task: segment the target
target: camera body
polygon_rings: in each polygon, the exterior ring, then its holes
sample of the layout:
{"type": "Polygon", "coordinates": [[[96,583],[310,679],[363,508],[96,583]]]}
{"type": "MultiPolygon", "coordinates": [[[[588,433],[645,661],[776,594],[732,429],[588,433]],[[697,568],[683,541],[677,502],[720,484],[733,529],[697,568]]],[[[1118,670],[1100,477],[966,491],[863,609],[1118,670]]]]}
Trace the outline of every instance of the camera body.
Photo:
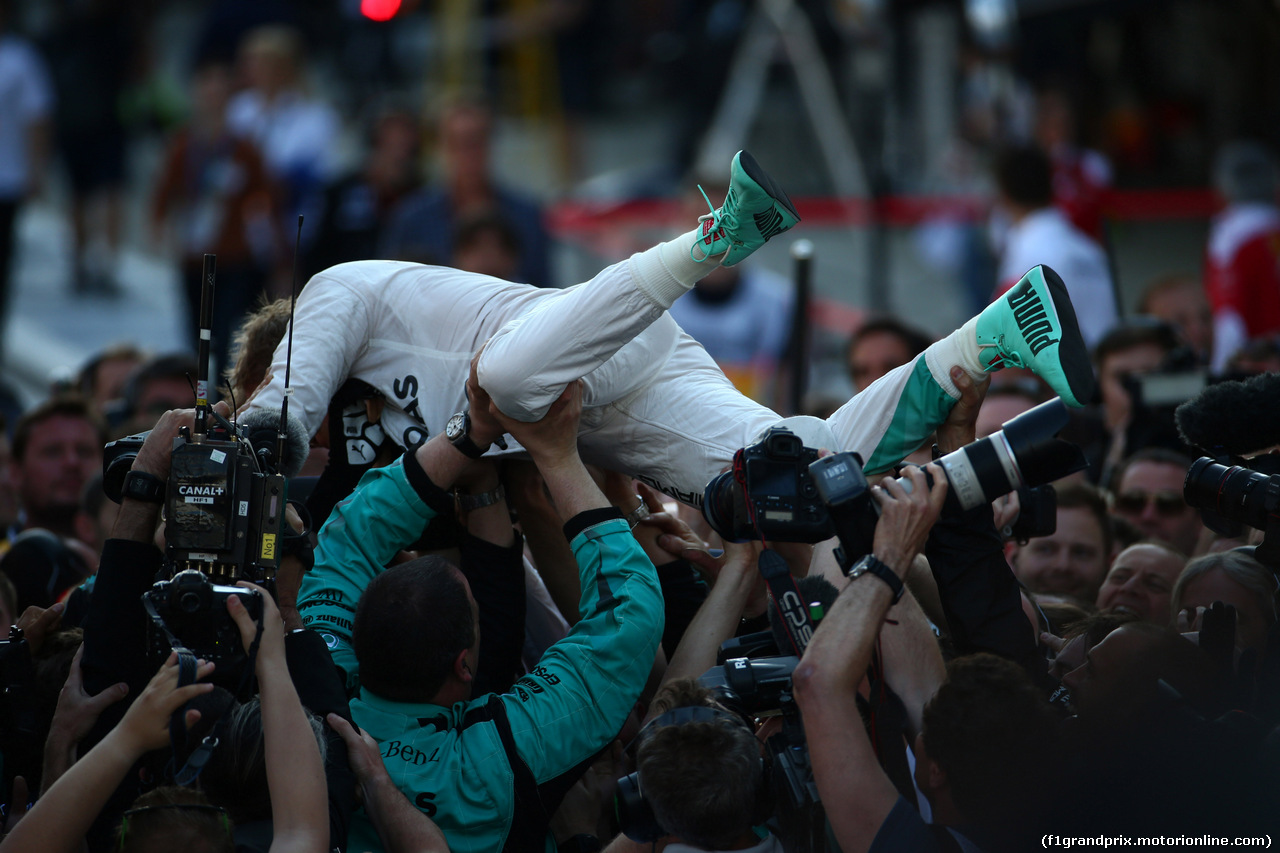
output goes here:
{"type": "Polygon", "coordinates": [[[263,610],[262,595],[255,590],[214,584],[200,570],[188,569],[177,573],[170,580],[158,582],[143,595],[144,607],[151,618],[148,634],[149,654],[153,660],[166,658],[174,646],[174,640],[222,669],[235,671],[246,662],[246,656],[239,630],[227,611],[227,598],[237,596],[255,622],[261,621],[263,610]]]}
{"type": "MultiPolygon", "coordinates": [[[[817,450],[804,447],[797,435],[777,426],[766,432],[762,440],[737,452],[732,470],[719,475],[707,485],[702,510],[711,527],[725,539],[739,541],[758,538],[811,543],[839,535],[846,554],[854,558],[869,550],[879,513],[857,454],[842,452],[819,459],[817,450]]],[[[967,510],[1013,491],[1040,486],[1087,466],[1081,448],[1056,437],[1070,417],[1064,402],[1056,398],[1031,409],[1003,425],[1003,429],[937,459],[949,483],[947,501],[950,508],[967,510]]],[[[1036,496],[1040,503],[1051,499],[1042,492],[1036,496]]],[[[898,480],[909,491],[909,480],[898,480]]]]}
{"type": "Polygon", "coordinates": [[[773,427],[755,444],[743,448],[735,455],[733,468],[714,478],[706,489],[703,512],[714,529],[727,539],[742,541],[759,538],[801,542],[818,542],[830,537],[834,531],[809,472],[809,465],[818,458],[818,451],[804,446],[802,440],[787,428],[773,427]]]}

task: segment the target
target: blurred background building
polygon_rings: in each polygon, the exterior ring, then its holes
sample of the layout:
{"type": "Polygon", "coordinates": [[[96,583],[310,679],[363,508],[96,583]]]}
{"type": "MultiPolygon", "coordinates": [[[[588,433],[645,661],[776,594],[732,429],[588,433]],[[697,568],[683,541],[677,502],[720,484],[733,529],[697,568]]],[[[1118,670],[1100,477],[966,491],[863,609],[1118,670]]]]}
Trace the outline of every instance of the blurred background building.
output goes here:
{"type": "Polygon", "coordinates": [[[1000,204],[992,167],[1011,146],[1037,146],[1051,161],[1054,205],[1068,226],[1104,251],[1120,316],[1132,315],[1149,284],[1176,274],[1201,281],[1212,219],[1225,205],[1211,178],[1216,153],[1238,139],[1280,149],[1280,4],[1268,0],[435,0],[0,0],[0,214],[10,209],[14,236],[3,345],[3,380],[25,406],[111,344],[129,343],[152,353],[194,348],[187,303],[194,257],[215,250],[228,271],[222,305],[249,306],[259,293],[288,293],[297,213],[305,214],[303,268],[375,255],[473,266],[560,287],[688,225],[685,197],[694,182],[725,173],[733,151],[748,147],[794,198],[804,222],[753,257],[763,270],[791,279],[793,239],[813,243],[809,386],[837,398],[849,393],[843,346],[864,316],[890,314],[935,336],[953,327],[990,298],[1013,222],[1000,204]],[[468,123],[439,121],[461,113],[478,117],[468,123]]]}

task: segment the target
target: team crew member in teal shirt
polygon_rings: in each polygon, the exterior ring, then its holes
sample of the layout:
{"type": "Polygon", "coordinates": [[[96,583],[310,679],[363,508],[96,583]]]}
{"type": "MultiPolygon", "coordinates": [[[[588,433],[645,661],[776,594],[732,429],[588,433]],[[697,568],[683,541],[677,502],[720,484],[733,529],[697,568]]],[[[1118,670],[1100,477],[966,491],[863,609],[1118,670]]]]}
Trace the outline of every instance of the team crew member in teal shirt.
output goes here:
{"type": "MultiPolygon", "coordinates": [[[[453,852],[556,849],[546,826],[562,795],[588,761],[615,738],[644,687],[663,629],[662,596],[654,567],[632,536],[622,514],[610,505],[581,463],[576,444],[581,406],[581,382],[573,382],[541,421],[521,424],[489,409],[483,392],[471,385],[471,440],[482,449],[506,430],[528,450],[552,495],[579,566],[581,583],[580,620],[509,693],[470,696],[479,643],[477,607],[460,570],[432,556],[384,570],[397,550],[418,539],[432,518],[452,511],[453,497],[446,492],[472,460],[440,433],[392,465],[366,473],[355,493],[337,507],[320,534],[315,567],[303,584],[298,605],[305,625],[322,633],[355,696],[350,705],[355,722],[378,742],[388,773],[407,798],[441,827],[453,852]]],[[[377,848],[373,827],[358,813],[351,828],[350,849],[377,848]]]]}

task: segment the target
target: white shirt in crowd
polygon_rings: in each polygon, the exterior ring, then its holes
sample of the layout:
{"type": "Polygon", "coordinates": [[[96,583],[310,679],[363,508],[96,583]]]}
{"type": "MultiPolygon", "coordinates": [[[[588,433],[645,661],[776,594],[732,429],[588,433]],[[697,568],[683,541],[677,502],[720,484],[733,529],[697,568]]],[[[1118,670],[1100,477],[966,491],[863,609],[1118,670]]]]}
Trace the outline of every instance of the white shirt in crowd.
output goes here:
{"type": "Polygon", "coordinates": [[[46,68],[39,54],[27,41],[11,34],[0,35],[0,200],[17,200],[26,190],[30,168],[27,135],[32,124],[48,117],[52,109],[54,96],[46,68]]]}
{"type": "Polygon", "coordinates": [[[1091,348],[1118,322],[1118,314],[1107,257],[1101,246],[1071,224],[1065,215],[1056,208],[1043,208],[1027,215],[1009,228],[1000,261],[997,292],[1002,293],[1017,282],[1026,271],[1038,264],[1047,265],[1061,276],[1068,290],[1085,344],[1091,348]]]}

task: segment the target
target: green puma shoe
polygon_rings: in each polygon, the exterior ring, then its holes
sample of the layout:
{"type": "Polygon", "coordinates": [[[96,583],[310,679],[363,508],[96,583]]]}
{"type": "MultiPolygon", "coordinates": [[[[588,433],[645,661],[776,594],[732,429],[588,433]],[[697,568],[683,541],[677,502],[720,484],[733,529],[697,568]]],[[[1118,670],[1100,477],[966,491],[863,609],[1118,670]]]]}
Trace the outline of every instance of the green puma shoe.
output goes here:
{"type": "Polygon", "coordinates": [[[771,238],[793,227],[800,219],[791,201],[746,150],[737,153],[732,161],[730,185],[723,206],[702,217],[701,236],[690,249],[690,257],[698,263],[726,251],[723,266],[732,266],[742,261],[771,238]]]}
{"type": "Polygon", "coordinates": [[[1007,367],[1028,368],[1044,379],[1069,406],[1080,407],[1093,400],[1095,384],[1093,370],[1066,287],[1058,274],[1047,266],[1039,265],[1028,271],[1016,285],[979,315],[975,326],[980,360],[986,370],[992,371],[1007,367]]]}

